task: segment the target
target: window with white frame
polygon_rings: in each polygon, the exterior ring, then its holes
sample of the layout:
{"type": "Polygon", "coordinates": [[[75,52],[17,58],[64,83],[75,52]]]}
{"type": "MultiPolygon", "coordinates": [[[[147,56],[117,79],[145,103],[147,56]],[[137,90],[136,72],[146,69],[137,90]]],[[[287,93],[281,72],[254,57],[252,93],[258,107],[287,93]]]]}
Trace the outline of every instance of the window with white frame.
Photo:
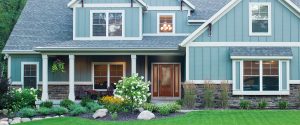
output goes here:
{"type": "Polygon", "coordinates": [[[244,61],[243,64],[243,90],[246,91],[279,91],[279,65],[278,61],[274,60],[259,60],[257,61],[244,61]]]}
{"type": "Polygon", "coordinates": [[[250,36],[267,36],[271,35],[271,3],[262,3],[256,2],[258,3],[250,3],[249,8],[249,30],[250,36]]]}
{"type": "Polygon", "coordinates": [[[94,89],[97,90],[101,90],[106,91],[109,86],[115,87],[114,83],[118,83],[117,82],[122,79],[121,78],[125,76],[125,64],[121,63],[96,63],[93,65],[94,73],[93,71],[94,89]]]}
{"type": "Polygon", "coordinates": [[[162,13],[158,13],[158,22],[157,20],[158,28],[158,33],[175,33],[175,14],[171,13],[170,14],[164,13],[166,14],[162,13]]]}
{"type": "Polygon", "coordinates": [[[93,10],[95,11],[91,11],[91,33],[93,37],[122,37],[124,34],[124,11],[103,11],[93,10]]]}
{"type": "Polygon", "coordinates": [[[21,77],[22,77],[21,80],[24,88],[37,88],[38,84],[38,62],[22,62],[21,77]]]}

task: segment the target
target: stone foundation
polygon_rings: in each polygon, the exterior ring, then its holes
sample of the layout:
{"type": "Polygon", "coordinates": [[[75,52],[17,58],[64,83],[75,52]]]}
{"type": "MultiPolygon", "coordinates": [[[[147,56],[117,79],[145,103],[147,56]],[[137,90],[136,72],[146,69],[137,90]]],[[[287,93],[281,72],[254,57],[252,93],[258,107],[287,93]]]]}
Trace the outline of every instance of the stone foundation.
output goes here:
{"type": "MultiPolygon", "coordinates": [[[[228,85],[229,89],[229,107],[232,108],[239,108],[240,99],[241,100],[247,100],[251,102],[252,108],[258,107],[257,106],[258,102],[259,102],[263,99],[265,99],[268,103],[268,108],[277,108],[278,106],[278,102],[281,101],[288,101],[289,103],[289,107],[294,108],[292,107],[296,107],[299,103],[299,100],[297,99],[299,95],[300,89],[300,85],[292,84],[294,85],[290,85],[290,95],[286,96],[236,96],[232,95],[232,85],[228,85]]],[[[197,87],[197,97],[196,102],[197,104],[197,108],[203,108],[204,106],[204,100],[203,102],[204,95],[203,89],[204,91],[204,85],[202,84],[198,84],[197,87]]],[[[215,101],[214,103],[217,109],[219,107],[218,104],[220,104],[220,84],[216,84],[215,87],[214,98],[215,96],[215,101]]]]}

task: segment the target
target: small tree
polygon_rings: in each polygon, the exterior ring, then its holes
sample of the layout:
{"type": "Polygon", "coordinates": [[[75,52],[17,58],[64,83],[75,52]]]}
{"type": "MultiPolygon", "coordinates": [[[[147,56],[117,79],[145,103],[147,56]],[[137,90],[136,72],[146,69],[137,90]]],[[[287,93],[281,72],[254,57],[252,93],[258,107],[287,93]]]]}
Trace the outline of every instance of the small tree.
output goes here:
{"type": "Polygon", "coordinates": [[[183,103],[183,105],[185,108],[192,109],[195,107],[196,99],[196,85],[192,83],[186,83],[183,85],[184,91],[183,101],[182,99],[183,103]]]}
{"type": "Polygon", "coordinates": [[[214,106],[214,99],[215,101],[214,93],[215,87],[211,81],[205,81],[204,86],[204,104],[205,108],[213,108],[214,106]]]}
{"type": "Polygon", "coordinates": [[[220,99],[220,106],[223,108],[227,108],[228,106],[229,94],[228,96],[229,90],[229,88],[227,83],[223,81],[222,81],[221,85],[220,88],[221,86],[220,99]]]}
{"type": "Polygon", "coordinates": [[[146,103],[147,99],[151,94],[149,92],[149,88],[150,82],[145,82],[143,81],[143,77],[139,77],[138,74],[134,74],[130,77],[123,77],[122,80],[118,81],[118,82],[116,85],[116,87],[115,96],[123,98],[125,101],[126,102],[127,102],[130,109],[132,111],[136,108],[140,107],[141,106],[145,103],[146,103]]]}

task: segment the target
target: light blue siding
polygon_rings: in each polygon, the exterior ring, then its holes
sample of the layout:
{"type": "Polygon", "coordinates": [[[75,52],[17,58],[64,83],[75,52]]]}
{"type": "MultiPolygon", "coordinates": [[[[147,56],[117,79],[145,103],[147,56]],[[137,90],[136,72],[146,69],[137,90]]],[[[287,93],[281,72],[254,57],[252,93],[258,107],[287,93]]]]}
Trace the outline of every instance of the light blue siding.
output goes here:
{"type": "Polygon", "coordinates": [[[287,74],[286,76],[287,72],[287,64],[288,63],[284,62],[282,64],[282,90],[287,90],[288,86],[286,85],[288,85],[287,74]]]}
{"type": "Polygon", "coordinates": [[[139,8],[135,7],[131,8],[112,8],[114,7],[108,8],[103,7],[99,8],[90,8],[84,7],[86,8],[76,8],[76,13],[75,26],[76,30],[75,33],[76,37],[90,37],[90,10],[124,10],[125,12],[125,29],[124,34],[125,32],[125,37],[139,37],[140,33],[139,35],[139,8]]]}
{"type": "Polygon", "coordinates": [[[130,0],[86,0],[83,2],[88,3],[129,3],[132,1],[130,0]]]}
{"type": "Polygon", "coordinates": [[[145,3],[147,3],[147,5],[152,6],[180,6],[180,2],[177,0],[144,0],[145,3]]]}
{"type": "Polygon", "coordinates": [[[188,11],[145,11],[143,17],[143,33],[157,33],[157,26],[158,28],[157,19],[157,14],[160,13],[175,13],[175,32],[178,33],[191,33],[196,30],[199,26],[200,25],[189,25],[187,21],[188,21],[187,17],[188,11]]]}
{"type": "Polygon", "coordinates": [[[298,47],[293,47],[292,49],[293,55],[293,59],[291,60],[290,67],[290,79],[293,80],[300,80],[300,48],[298,47]]]}
{"type": "Polygon", "coordinates": [[[232,78],[232,65],[229,55],[229,48],[227,47],[190,47],[189,54],[190,54],[189,59],[189,68],[190,80],[231,80],[232,78]]]}
{"type": "Polygon", "coordinates": [[[199,42],[247,42],[251,41],[256,42],[300,42],[300,19],[295,15],[281,3],[277,0],[265,0],[261,1],[255,0],[242,0],[239,4],[225,15],[218,21],[212,26],[212,35],[210,38],[207,30],[200,36],[194,41],[199,42]],[[254,36],[249,36],[249,2],[270,2],[272,7],[272,36],[260,36],[262,37],[254,36]]]}

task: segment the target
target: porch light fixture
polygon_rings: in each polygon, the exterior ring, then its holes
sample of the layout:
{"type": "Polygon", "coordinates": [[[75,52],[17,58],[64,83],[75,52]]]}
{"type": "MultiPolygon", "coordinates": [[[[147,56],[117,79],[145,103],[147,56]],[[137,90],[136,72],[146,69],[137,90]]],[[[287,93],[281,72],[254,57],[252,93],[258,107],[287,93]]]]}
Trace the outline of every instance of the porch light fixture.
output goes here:
{"type": "Polygon", "coordinates": [[[164,23],[160,28],[161,31],[168,32],[172,31],[173,29],[172,25],[167,23],[168,22],[164,22],[164,23]]]}

